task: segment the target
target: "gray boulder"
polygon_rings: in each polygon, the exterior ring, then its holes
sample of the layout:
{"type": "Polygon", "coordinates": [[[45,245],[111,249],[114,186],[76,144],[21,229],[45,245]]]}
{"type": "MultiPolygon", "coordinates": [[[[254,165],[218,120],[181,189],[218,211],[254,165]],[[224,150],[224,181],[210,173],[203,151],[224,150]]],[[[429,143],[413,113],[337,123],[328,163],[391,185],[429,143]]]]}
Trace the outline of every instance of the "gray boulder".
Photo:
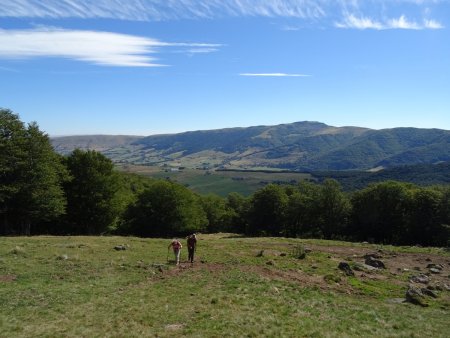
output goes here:
{"type": "Polygon", "coordinates": [[[371,255],[366,255],[365,258],[365,264],[366,264],[373,267],[381,269],[385,269],[386,268],[384,263],[381,260],[373,258],[371,255]]]}
{"type": "Polygon", "coordinates": [[[409,279],[410,282],[425,284],[427,284],[430,282],[430,278],[427,275],[421,274],[413,276],[412,275],[409,279]]]}
{"type": "Polygon", "coordinates": [[[423,307],[427,307],[428,305],[425,298],[424,294],[423,294],[421,289],[414,285],[410,284],[407,291],[405,295],[406,301],[416,305],[419,305],[423,307]]]}
{"type": "Polygon", "coordinates": [[[434,291],[427,288],[422,288],[421,290],[424,295],[429,296],[433,298],[438,298],[438,294],[434,291]]]}
{"type": "Polygon", "coordinates": [[[340,262],[338,266],[338,268],[344,272],[347,276],[354,276],[354,273],[350,266],[347,262],[340,262]]]}

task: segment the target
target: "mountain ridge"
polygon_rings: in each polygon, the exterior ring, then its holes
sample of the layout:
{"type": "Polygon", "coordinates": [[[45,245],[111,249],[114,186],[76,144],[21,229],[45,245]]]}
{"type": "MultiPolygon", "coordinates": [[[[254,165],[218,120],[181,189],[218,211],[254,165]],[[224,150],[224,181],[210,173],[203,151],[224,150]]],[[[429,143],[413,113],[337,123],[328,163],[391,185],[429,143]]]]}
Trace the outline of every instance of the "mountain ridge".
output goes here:
{"type": "Polygon", "coordinates": [[[313,121],[303,121],[269,126],[258,126],[189,131],[181,133],[152,135],[146,137],[122,135],[118,136],[103,135],[78,136],[51,138],[56,151],[66,154],[76,148],[99,150],[115,162],[135,164],[180,166],[218,168],[275,168],[293,170],[367,170],[372,168],[425,163],[436,163],[450,160],[450,131],[436,128],[429,129],[408,127],[391,128],[379,130],[352,126],[336,127],[313,121]]]}

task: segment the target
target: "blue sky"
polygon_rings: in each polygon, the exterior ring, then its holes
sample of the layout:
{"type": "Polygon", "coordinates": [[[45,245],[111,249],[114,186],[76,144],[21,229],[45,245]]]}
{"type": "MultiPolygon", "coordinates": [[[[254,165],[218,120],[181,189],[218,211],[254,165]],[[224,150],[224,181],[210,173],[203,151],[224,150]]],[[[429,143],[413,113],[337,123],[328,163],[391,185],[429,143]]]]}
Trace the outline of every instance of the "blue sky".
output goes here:
{"type": "Polygon", "coordinates": [[[405,126],[450,129],[450,0],[227,0],[0,0],[0,107],[12,109],[26,122],[37,121],[41,128],[52,136],[84,134],[117,134],[146,135],[193,130],[280,124],[298,121],[317,121],[336,126],[352,125],[379,129],[405,126]]]}

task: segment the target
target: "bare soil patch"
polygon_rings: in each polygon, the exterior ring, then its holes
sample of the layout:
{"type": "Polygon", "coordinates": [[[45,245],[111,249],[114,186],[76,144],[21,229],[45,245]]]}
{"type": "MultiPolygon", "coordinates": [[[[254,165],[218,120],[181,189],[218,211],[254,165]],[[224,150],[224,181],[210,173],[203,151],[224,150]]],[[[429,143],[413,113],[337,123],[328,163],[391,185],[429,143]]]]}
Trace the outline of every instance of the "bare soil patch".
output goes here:
{"type": "Polygon", "coordinates": [[[17,280],[17,276],[15,275],[0,275],[0,282],[12,282],[17,280]]]}

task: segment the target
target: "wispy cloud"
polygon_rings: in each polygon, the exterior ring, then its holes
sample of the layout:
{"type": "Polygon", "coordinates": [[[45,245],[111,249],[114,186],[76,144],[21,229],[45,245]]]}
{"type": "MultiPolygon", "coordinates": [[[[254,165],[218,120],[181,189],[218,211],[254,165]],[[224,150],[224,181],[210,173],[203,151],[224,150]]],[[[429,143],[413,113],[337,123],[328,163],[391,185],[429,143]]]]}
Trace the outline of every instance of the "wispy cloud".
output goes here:
{"type": "Polygon", "coordinates": [[[429,20],[425,19],[424,22],[424,27],[430,29],[442,29],[445,27],[442,24],[434,20],[429,20]]]}
{"type": "Polygon", "coordinates": [[[242,76],[253,77],[310,77],[311,75],[302,74],[284,73],[241,73],[238,75],[242,76]]]}
{"type": "Polygon", "coordinates": [[[0,58],[9,59],[44,57],[59,57],[83,61],[93,64],[108,66],[151,67],[163,66],[154,55],[160,53],[160,49],[164,47],[184,47],[188,49],[197,48],[202,49],[204,53],[215,50],[221,45],[215,44],[193,43],[169,43],[149,38],[108,32],[73,30],[67,30],[52,28],[41,28],[32,30],[0,30],[0,58]]]}
{"type": "Polygon", "coordinates": [[[353,14],[346,14],[342,22],[335,22],[335,26],[339,28],[352,29],[361,29],[359,30],[370,29],[380,30],[395,29],[420,30],[427,29],[441,29],[445,27],[438,22],[433,20],[424,20],[421,24],[417,22],[407,19],[405,15],[401,15],[401,16],[397,18],[393,18],[385,21],[378,21],[374,19],[368,17],[360,16],[359,17],[353,14]]]}
{"type": "MultiPolygon", "coordinates": [[[[444,28],[443,24],[430,17],[431,13],[448,2],[448,0],[340,0],[333,1],[327,0],[125,0],[0,0],[0,17],[21,17],[54,19],[65,18],[104,18],[139,21],[163,21],[181,19],[210,19],[228,17],[249,17],[290,18],[303,20],[305,24],[319,25],[320,27],[333,25],[340,28],[367,29],[437,29],[444,28]],[[398,9],[404,7],[408,10],[399,16],[398,9]]],[[[298,27],[304,27],[291,22],[291,24],[283,27],[287,30],[294,30],[298,27]]]]}
{"type": "Polygon", "coordinates": [[[379,30],[384,29],[384,25],[379,22],[373,20],[373,19],[365,17],[357,17],[352,14],[350,14],[345,17],[343,21],[335,23],[335,26],[339,28],[343,28],[366,29],[375,29],[379,30]]]}
{"type": "Polygon", "coordinates": [[[259,16],[274,17],[279,16],[305,18],[318,18],[326,15],[323,6],[326,0],[233,0],[130,0],[98,0],[94,1],[90,0],[16,0],[14,1],[7,1],[0,6],[0,16],[13,17],[30,17],[53,18],[75,17],[86,18],[110,18],[132,20],[165,20],[185,18],[210,18],[226,16],[259,16]]]}

